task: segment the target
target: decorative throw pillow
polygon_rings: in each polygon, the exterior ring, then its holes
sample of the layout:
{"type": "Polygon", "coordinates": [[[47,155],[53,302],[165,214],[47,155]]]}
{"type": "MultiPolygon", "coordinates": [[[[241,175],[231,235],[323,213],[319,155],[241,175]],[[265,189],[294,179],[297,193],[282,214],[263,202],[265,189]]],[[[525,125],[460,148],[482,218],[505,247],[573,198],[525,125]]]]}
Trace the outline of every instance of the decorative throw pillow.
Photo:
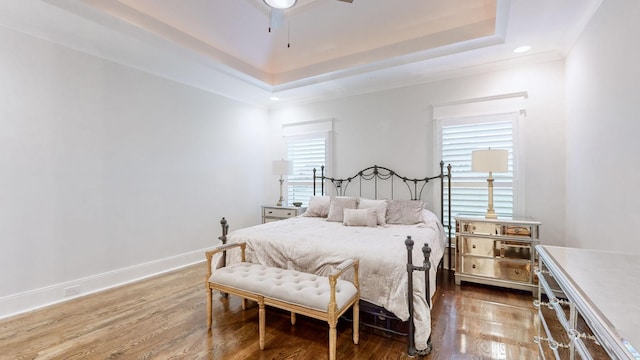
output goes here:
{"type": "Polygon", "coordinates": [[[360,198],[358,202],[358,209],[375,209],[377,217],[377,225],[386,225],[386,213],[388,204],[386,200],[375,200],[363,198],[360,198]]]}
{"type": "Polygon", "coordinates": [[[377,213],[376,209],[371,208],[369,209],[344,209],[344,217],[343,224],[347,226],[362,226],[377,227],[377,213]]]}
{"type": "Polygon", "coordinates": [[[327,217],[329,212],[330,200],[330,196],[311,196],[308,207],[303,216],[312,217],[327,217]]]}
{"type": "Polygon", "coordinates": [[[353,197],[331,197],[330,202],[328,216],[327,220],[330,221],[343,222],[344,216],[344,209],[357,209],[357,198],[353,197]]]}
{"type": "Polygon", "coordinates": [[[408,224],[406,225],[416,224],[422,221],[422,210],[424,207],[424,202],[417,200],[389,200],[387,209],[386,222],[389,224],[408,224]]]}

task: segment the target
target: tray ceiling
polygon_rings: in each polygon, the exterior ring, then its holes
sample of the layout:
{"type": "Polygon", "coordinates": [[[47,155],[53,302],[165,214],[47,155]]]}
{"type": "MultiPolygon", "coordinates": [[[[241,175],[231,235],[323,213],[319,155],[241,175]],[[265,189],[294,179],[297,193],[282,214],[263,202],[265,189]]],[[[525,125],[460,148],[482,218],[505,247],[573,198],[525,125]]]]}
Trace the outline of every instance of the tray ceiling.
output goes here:
{"type": "Polygon", "coordinates": [[[271,11],[261,0],[7,0],[0,3],[0,25],[15,29],[89,53],[246,102],[261,103],[272,94],[288,99],[306,99],[323,94],[341,96],[445,78],[475,71],[484,71],[518,61],[544,61],[563,58],[602,0],[541,0],[533,2],[524,0],[355,0],[351,3],[333,0],[299,0],[296,6],[284,12],[281,28],[269,30],[271,11]],[[524,55],[511,52],[518,45],[532,45],[532,50],[524,55]]]}

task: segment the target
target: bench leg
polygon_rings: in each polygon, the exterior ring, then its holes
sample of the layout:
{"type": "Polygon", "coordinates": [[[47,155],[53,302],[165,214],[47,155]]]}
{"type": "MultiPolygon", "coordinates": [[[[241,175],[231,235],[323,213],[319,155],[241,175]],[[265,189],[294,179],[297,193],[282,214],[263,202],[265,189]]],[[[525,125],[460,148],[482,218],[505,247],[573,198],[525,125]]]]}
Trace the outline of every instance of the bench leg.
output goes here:
{"type": "Polygon", "coordinates": [[[296,321],[296,314],[293,312],[291,312],[291,325],[295,325],[296,321]]]}
{"type": "Polygon", "coordinates": [[[213,306],[212,301],[212,297],[213,293],[211,288],[207,286],[207,314],[207,325],[208,331],[211,331],[212,325],[212,308],[213,306]]]}
{"type": "Polygon", "coordinates": [[[259,309],[259,344],[260,350],[264,350],[265,340],[264,341],[265,334],[265,309],[264,300],[261,296],[258,301],[259,309]]]}
{"type": "Polygon", "coordinates": [[[337,323],[334,322],[330,323],[329,336],[329,358],[330,360],[334,360],[336,359],[336,355],[337,333],[336,324],[337,323]]]}
{"type": "Polygon", "coordinates": [[[358,344],[359,340],[359,301],[356,301],[353,305],[352,312],[353,310],[353,317],[352,315],[353,323],[353,340],[354,344],[358,344]]]}

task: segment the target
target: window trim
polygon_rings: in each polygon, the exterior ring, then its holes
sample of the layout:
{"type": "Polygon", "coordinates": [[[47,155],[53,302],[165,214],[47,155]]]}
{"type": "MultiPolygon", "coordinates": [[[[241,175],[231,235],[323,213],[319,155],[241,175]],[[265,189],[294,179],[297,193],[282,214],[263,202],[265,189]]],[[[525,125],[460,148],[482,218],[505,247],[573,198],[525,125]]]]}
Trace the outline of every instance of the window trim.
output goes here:
{"type": "MultiPolygon", "coordinates": [[[[296,123],[283,124],[282,129],[285,145],[285,153],[288,159],[288,145],[290,140],[302,140],[306,138],[318,138],[323,137],[325,140],[325,163],[323,164],[325,168],[325,175],[331,174],[333,167],[333,119],[322,119],[296,123]]],[[[286,176],[282,194],[286,194],[285,198],[288,202],[289,185],[288,176],[286,176]]],[[[310,174],[311,178],[314,175],[310,174]]],[[[320,170],[318,167],[318,173],[320,170]]]]}
{"type": "Polygon", "coordinates": [[[514,115],[513,126],[513,216],[525,216],[526,202],[525,195],[525,175],[523,138],[523,120],[526,115],[525,104],[527,92],[520,92],[495,96],[464,100],[433,106],[434,156],[434,164],[439,164],[442,158],[442,127],[444,123],[452,121],[460,123],[471,122],[479,117],[498,116],[509,114],[514,115]]]}

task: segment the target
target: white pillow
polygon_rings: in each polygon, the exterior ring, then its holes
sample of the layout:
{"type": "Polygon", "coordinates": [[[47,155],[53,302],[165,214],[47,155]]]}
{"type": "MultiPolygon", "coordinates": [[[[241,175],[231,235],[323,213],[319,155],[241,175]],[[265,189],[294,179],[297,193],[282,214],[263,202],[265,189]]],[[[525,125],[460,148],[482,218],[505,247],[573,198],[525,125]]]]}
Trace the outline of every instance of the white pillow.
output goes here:
{"type": "Polygon", "coordinates": [[[362,226],[377,227],[377,210],[372,208],[370,209],[344,209],[344,217],[343,224],[347,226],[362,226]]]}
{"type": "Polygon", "coordinates": [[[386,225],[386,214],[388,205],[387,200],[375,200],[363,198],[360,198],[358,202],[358,209],[375,209],[377,217],[377,225],[386,225]]]}
{"type": "Polygon", "coordinates": [[[329,212],[330,200],[330,196],[311,196],[308,207],[303,216],[310,217],[327,217],[329,212]]]}
{"type": "Polygon", "coordinates": [[[424,207],[424,202],[419,200],[389,200],[387,209],[386,222],[389,224],[406,224],[408,225],[420,223],[422,220],[422,211],[424,207]]]}
{"type": "Polygon", "coordinates": [[[357,209],[357,198],[353,197],[331,197],[330,202],[328,216],[327,221],[343,222],[344,216],[344,209],[357,209]]]}

